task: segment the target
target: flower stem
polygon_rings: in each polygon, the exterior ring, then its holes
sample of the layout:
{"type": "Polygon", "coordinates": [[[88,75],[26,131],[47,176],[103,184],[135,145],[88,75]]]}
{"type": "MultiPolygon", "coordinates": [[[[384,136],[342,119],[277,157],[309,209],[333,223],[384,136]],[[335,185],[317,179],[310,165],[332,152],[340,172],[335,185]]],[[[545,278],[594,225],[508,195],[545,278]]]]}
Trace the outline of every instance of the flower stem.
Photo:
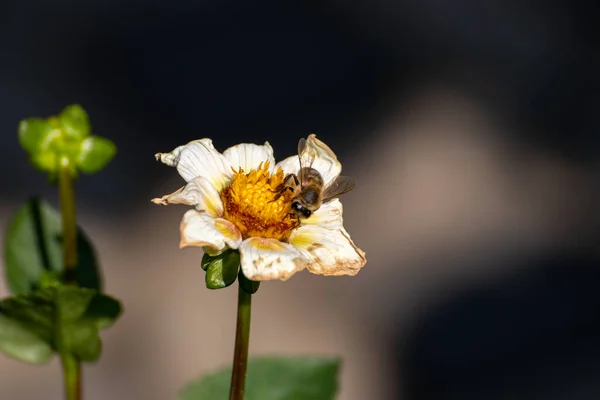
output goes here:
{"type": "MultiPolygon", "coordinates": [[[[65,283],[76,285],[77,251],[77,232],[75,198],[74,185],[73,178],[71,174],[71,165],[68,157],[63,157],[60,161],[58,176],[59,193],[62,221],[63,263],[63,277],[65,283]]],[[[61,354],[62,367],[63,371],[65,390],[65,400],[81,400],[81,369],[79,361],[69,354],[61,354]]]]}
{"type": "Polygon", "coordinates": [[[65,390],[65,400],[81,400],[81,369],[80,364],[74,357],[69,355],[64,355],[66,356],[61,356],[61,360],[63,369],[64,380],[65,390]]]}
{"type": "Polygon", "coordinates": [[[60,160],[60,165],[58,179],[60,202],[62,218],[63,254],[63,272],[66,283],[76,283],[76,278],[75,272],[77,265],[77,232],[74,185],[73,179],[71,175],[71,166],[68,158],[64,157],[60,160]]]}
{"type": "Polygon", "coordinates": [[[237,319],[235,343],[231,382],[229,400],[243,400],[244,396],[245,382],[247,366],[249,341],[251,318],[251,295],[242,289],[241,285],[239,285],[238,292],[238,300],[237,319]]]}

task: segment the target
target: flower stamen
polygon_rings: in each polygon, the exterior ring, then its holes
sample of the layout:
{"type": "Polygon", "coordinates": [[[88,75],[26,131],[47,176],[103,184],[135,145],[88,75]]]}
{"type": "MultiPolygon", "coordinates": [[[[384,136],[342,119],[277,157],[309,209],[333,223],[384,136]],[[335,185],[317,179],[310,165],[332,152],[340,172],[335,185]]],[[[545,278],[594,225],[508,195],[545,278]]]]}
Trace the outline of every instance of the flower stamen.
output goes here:
{"type": "Polygon", "coordinates": [[[274,190],[283,182],[284,176],[283,170],[279,168],[273,175],[269,171],[269,161],[260,164],[257,169],[246,173],[241,168],[237,170],[233,169],[234,174],[230,185],[223,190],[220,195],[224,205],[224,218],[235,224],[242,234],[242,238],[255,237],[272,238],[287,242],[290,232],[299,225],[298,219],[291,211],[291,204],[293,195],[290,191],[286,191],[280,195],[274,190]]]}

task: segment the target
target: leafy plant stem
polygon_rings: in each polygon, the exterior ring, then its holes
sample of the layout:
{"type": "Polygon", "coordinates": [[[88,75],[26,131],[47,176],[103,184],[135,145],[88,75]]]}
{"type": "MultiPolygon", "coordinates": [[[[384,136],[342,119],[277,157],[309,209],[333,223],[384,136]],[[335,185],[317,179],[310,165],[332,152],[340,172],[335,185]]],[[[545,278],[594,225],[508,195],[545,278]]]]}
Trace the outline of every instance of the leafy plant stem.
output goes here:
{"type": "Polygon", "coordinates": [[[64,377],[65,393],[65,400],[82,400],[81,391],[81,369],[80,364],[73,356],[67,355],[62,355],[61,359],[64,377]]]}
{"type": "Polygon", "coordinates": [[[235,342],[229,400],[244,400],[244,395],[248,356],[249,339],[251,319],[251,295],[242,289],[241,285],[238,286],[238,299],[237,318],[235,342]]]}
{"type": "MultiPolygon", "coordinates": [[[[58,181],[62,223],[63,263],[63,271],[65,283],[72,284],[76,284],[77,252],[77,231],[75,197],[74,186],[71,163],[67,157],[61,157],[58,175],[58,181]]],[[[61,354],[65,388],[65,400],[81,400],[81,367],[79,361],[72,356],[67,354],[61,354]]]]}

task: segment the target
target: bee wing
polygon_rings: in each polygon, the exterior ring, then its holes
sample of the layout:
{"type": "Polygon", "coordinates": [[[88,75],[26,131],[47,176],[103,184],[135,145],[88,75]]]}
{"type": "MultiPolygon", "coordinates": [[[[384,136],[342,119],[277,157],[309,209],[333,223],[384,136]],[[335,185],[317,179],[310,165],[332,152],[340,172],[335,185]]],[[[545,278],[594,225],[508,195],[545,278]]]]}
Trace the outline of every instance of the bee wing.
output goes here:
{"type": "Polygon", "coordinates": [[[301,138],[298,143],[298,155],[301,155],[303,152],[307,142],[305,138],[301,138]]]}
{"type": "Polygon", "coordinates": [[[306,147],[307,142],[305,138],[300,138],[298,145],[298,154],[300,165],[299,178],[301,185],[304,181],[302,171],[303,168],[311,168],[317,155],[315,150],[310,148],[306,147]]]}
{"type": "Polygon", "coordinates": [[[323,202],[326,202],[342,194],[346,193],[350,191],[355,187],[355,183],[353,179],[349,177],[345,176],[338,176],[331,184],[323,193],[323,202]]]}

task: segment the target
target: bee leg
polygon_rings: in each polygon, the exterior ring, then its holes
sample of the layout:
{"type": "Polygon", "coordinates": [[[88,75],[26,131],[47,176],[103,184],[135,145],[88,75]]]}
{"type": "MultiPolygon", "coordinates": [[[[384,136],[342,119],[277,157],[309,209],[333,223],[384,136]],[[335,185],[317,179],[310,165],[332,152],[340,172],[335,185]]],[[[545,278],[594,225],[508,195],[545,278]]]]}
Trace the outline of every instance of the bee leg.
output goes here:
{"type": "Polygon", "coordinates": [[[270,190],[273,192],[278,192],[278,193],[273,200],[269,201],[269,203],[277,201],[283,194],[287,188],[293,192],[294,190],[292,187],[288,186],[285,187],[279,190],[270,190]]]}
{"type": "Polygon", "coordinates": [[[274,199],[268,202],[269,203],[277,201],[282,195],[282,192],[278,193],[274,198],[274,199]]]}
{"type": "Polygon", "coordinates": [[[293,187],[290,187],[289,182],[290,178],[294,178],[293,179],[296,185],[299,183],[295,174],[290,173],[285,176],[281,184],[277,186],[274,190],[272,189],[268,189],[272,192],[282,193],[286,188],[288,188],[293,191],[293,187]]]}
{"type": "Polygon", "coordinates": [[[296,174],[292,174],[288,174],[289,177],[291,175],[292,179],[293,177],[294,183],[296,186],[300,184],[300,182],[296,174]]]}
{"type": "Polygon", "coordinates": [[[268,188],[268,190],[274,193],[281,193],[283,192],[285,188],[285,184],[283,183],[279,185],[274,189],[268,188]]]}

